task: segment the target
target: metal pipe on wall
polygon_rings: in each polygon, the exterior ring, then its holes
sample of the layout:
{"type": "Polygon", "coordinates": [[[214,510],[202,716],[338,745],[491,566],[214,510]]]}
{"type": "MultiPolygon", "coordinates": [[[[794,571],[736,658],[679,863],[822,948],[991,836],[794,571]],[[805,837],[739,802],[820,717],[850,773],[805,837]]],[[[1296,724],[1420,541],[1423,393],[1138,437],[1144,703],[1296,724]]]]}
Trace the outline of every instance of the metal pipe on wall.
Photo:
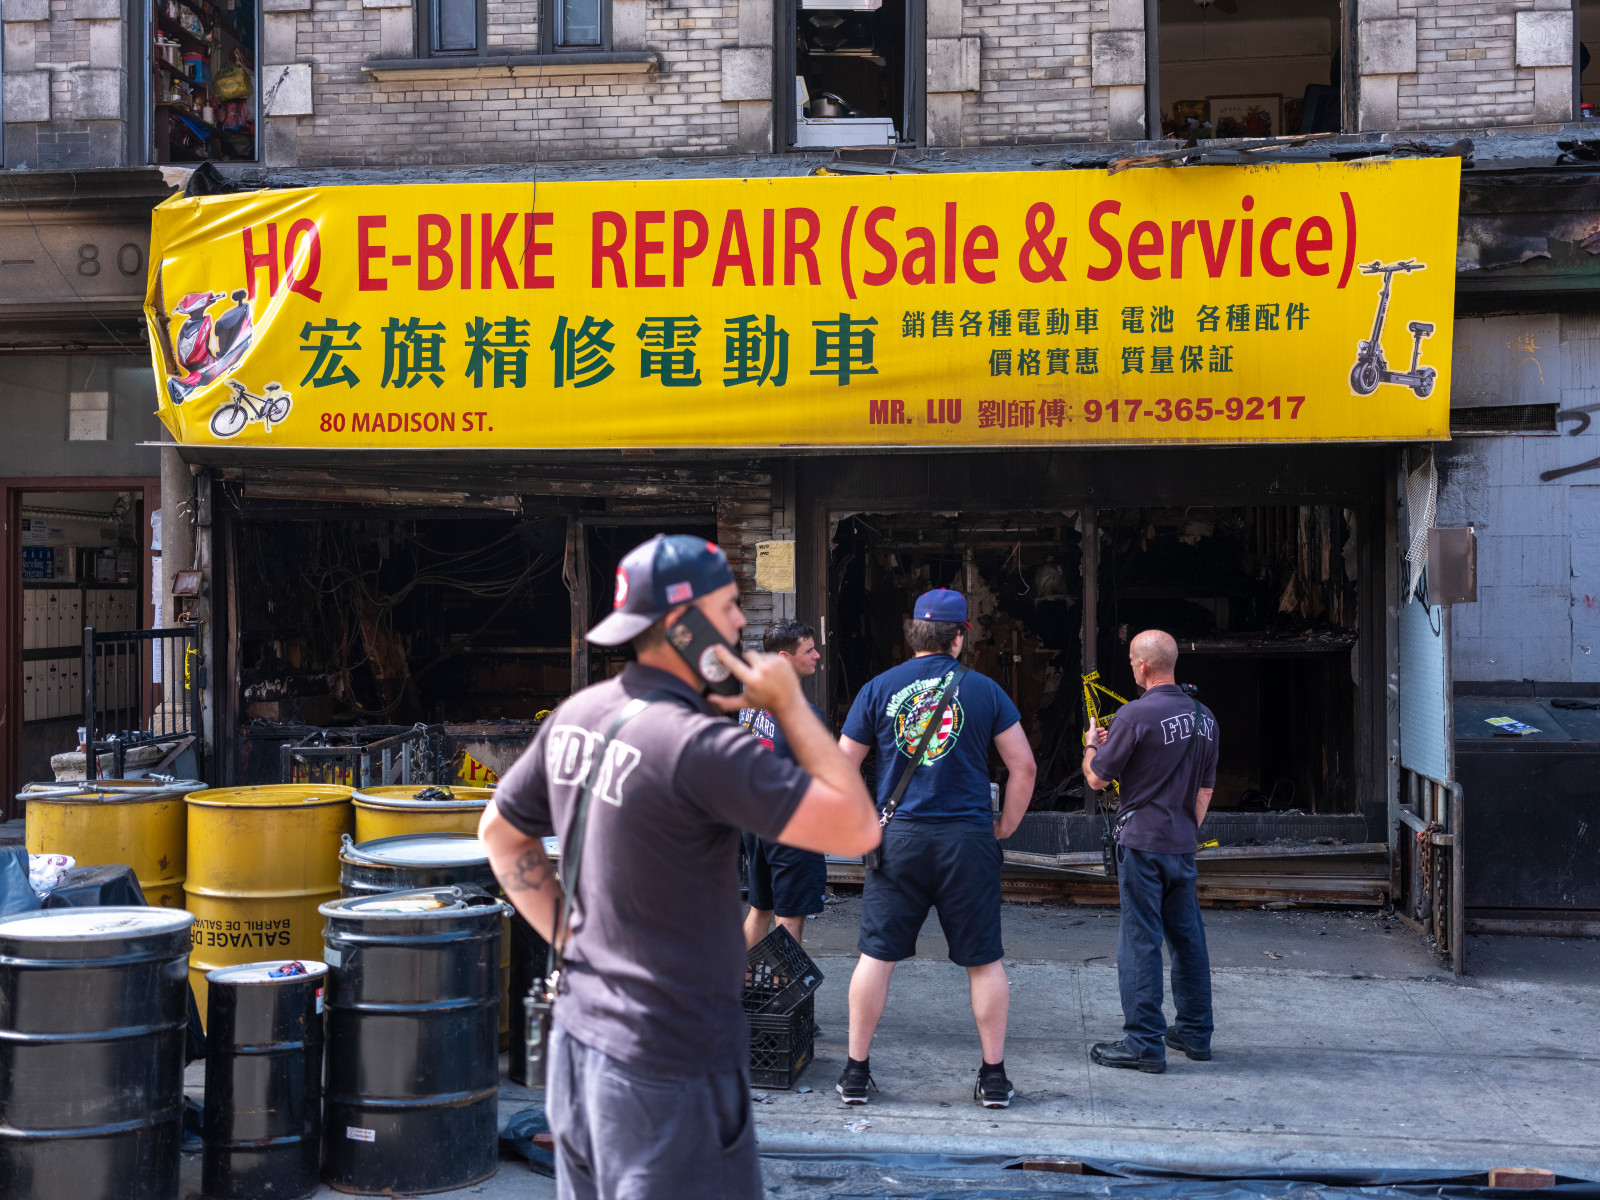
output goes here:
{"type": "MultiPolygon", "coordinates": [[[[1097,669],[1097,610],[1099,547],[1097,508],[1085,506],[1080,510],[1082,522],[1081,546],[1082,594],[1081,671],[1086,674],[1097,669]]],[[[1085,786],[1083,811],[1093,813],[1098,809],[1098,796],[1085,786]]]]}

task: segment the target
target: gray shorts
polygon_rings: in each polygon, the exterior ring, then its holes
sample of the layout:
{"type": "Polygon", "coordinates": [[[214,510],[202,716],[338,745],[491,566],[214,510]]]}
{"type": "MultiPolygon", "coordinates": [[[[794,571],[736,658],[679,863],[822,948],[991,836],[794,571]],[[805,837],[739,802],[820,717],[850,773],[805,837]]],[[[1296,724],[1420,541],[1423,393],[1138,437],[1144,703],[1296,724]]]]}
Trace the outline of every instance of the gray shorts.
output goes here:
{"type": "Polygon", "coordinates": [[[747,1072],[741,1071],[681,1078],[644,1076],[582,1043],[555,1025],[551,1032],[546,1081],[546,1115],[555,1142],[557,1200],[761,1200],[763,1189],[747,1072]]]}

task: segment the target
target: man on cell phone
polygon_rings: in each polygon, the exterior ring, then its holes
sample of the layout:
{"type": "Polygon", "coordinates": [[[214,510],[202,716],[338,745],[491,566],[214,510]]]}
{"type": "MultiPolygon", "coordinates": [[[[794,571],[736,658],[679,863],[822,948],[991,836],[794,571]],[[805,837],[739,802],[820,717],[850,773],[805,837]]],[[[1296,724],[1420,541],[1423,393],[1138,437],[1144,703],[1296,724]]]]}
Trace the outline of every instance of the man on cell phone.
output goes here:
{"type": "Polygon", "coordinates": [[[840,746],[857,765],[876,747],[878,803],[886,807],[905,777],[900,803],[884,826],[881,866],[867,871],[860,919],[859,958],[850,984],[848,1060],[836,1089],[846,1105],[866,1104],[873,1086],[868,1055],[896,963],[915,955],[918,935],[931,907],[937,909],[952,963],[966,968],[983,1057],[973,1096],[985,1108],[1007,1107],[1014,1094],[1003,1062],[1010,989],[1002,962],[1000,841],[1014,833],[1031,801],[1037,766],[1015,705],[996,682],[959,664],[968,626],[966,597],[945,588],[919,595],[905,637],[914,657],[871,680],[856,697],[844,726],[840,746]],[[991,743],[1009,771],[1002,812],[992,812],[989,769],[991,743]]]}
{"type": "MultiPolygon", "coordinates": [[[[749,905],[744,927],[746,944],[752,947],[770,932],[774,918],[797,942],[801,941],[806,917],[823,912],[827,878],[825,855],[764,840],[748,830],[742,837],[748,871],[749,905]]],[[[787,660],[801,679],[815,675],[819,658],[813,628],[793,619],[779,619],[769,626],[763,638],[763,649],[787,660]]],[[[762,708],[742,708],[737,719],[767,748],[792,761],[794,753],[773,714],[762,708]]],[[[814,705],[811,710],[822,720],[814,705]]]]}
{"type": "Polygon", "coordinates": [[[747,663],[731,650],[746,621],[727,559],[715,544],[682,535],[657,537],[626,554],[618,570],[613,612],[585,636],[607,647],[632,642],[636,658],[618,676],[584,689],[559,706],[499,786],[478,831],[507,896],[536,930],[563,953],[546,1064],[546,1110],[555,1144],[557,1195],[563,1200],[670,1200],[712,1194],[736,1200],[757,1200],[762,1194],[748,1075],[749,1030],[741,1002],[745,953],[734,849],[743,828],[785,845],[844,855],[864,854],[879,842],[877,819],[857,768],[840,751],[806,702],[792,664],[780,656],[753,652],[747,663]],[[743,707],[768,710],[792,748],[794,762],[773,754],[724,716],[743,707]],[[559,833],[563,855],[558,879],[540,840],[559,833]],[[726,684],[731,675],[742,694],[706,697],[706,686],[726,684]],[[563,886],[577,879],[561,931],[563,886]]]}

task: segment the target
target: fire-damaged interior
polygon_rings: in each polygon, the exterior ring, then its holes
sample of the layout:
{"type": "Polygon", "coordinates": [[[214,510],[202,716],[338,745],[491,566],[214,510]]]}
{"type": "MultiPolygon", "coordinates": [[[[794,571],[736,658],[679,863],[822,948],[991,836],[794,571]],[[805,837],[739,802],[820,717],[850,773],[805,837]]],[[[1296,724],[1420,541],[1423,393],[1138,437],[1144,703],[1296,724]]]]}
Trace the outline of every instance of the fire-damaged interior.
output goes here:
{"type": "MultiPolygon", "coordinates": [[[[1358,705],[1351,658],[1357,639],[1357,517],[1340,506],[1113,508],[1056,512],[857,513],[837,520],[831,547],[830,589],[833,593],[828,709],[837,724],[864,681],[906,657],[903,627],[917,593],[945,585],[969,594],[973,626],[965,661],[997,680],[1017,703],[1041,770],[1033,809],[1074,811],[1085,805],[1079,751],[1085,722],[1082,674],[1098,666],[1103,686],[1129,699],[1136,695],[1127,658],[1129,639],[1143,628],[1164,628],[1180,641],[1180,680],[1195,685],[1223,728],[1214,808],[1218,811],[1353,813],[1360,811],[1354,760],[1358,705]],[[1093,630],[1092,654],[1084,654],[1084,629],[1093,630]]],[[[1117,702],[1097,693],[1103,712],[1117,702]]]]}
{"type": "MultiPolygon", "coordinates": [[[[573,691],[572,636],[574,590],[589,598],[589,626],[610,610],[615,570],[622,555],[658,527],[601,523],[583,526],[584,554],[573,555],[566,516],[473,515],[455,517],[281,518],[241,519],[235,526],[238,714],[245,729],[240,770],[252,782],[273,781],[285,774],[278,752],[286,744],[297,752],[288,773],[331,782],[351,782],[357,753],[335,759],[301,753],[305,747],[378,745],[428,727],[407,769],[421,770],[431,782],[484,782],[506,764],[481,762],[470,747],[498,748],[507,762],[532,734],[539,719],[573,691]],[[587,589],[575,588],[580,570],[587,570],[587,589]]],[[[587,681],[614,675],[631,656],[629,648],[587,648],[587,681]]],[[[715,526],[666,522],[659,530],[715,538],[715,526]]],[[[391,758],[408,752],[396,743],[391,758]]]]}
{"type": "Polygon", "coordinates": [[[239,522],[239,683],[244,717],[325,725],[525,717],[549,707],[570,691],[569,600],[563,577],[566,524],[561,518],[531,520],[480,518],[453,520],[268,520],[239,522]]]}

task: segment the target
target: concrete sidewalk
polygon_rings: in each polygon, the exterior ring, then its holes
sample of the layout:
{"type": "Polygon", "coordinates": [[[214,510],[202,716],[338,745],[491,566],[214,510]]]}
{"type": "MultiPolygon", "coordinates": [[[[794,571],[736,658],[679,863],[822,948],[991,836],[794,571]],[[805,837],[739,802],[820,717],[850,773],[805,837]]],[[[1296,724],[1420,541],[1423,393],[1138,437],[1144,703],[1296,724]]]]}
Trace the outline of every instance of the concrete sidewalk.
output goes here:
{"type": "MultiPolygon", "coordinates": [[[[1481,1170],[1494,1165],[1531,1165],[1600,1180],[1600,941],[1474,937],[1466,981],[1452,981],[1416,934],[1372,913],[1208,911],[1206,921],[1213,960],[1217,1021],[1214,1061],[1198,1064],[1177,1056],[1162,1077],[1100,1068],[1086,1057],[1091,1042],[1119,1037],[1114,910],[1007,904],[1004,919],[1013,1000],[1007,1067],[1019,1094],[1008,1111],[981,1110],[971,1098],[979,1056],[963,971],[946,962],[943,937],[931,919],[914,960],[899,967],[871,1062],[881,1090],[866,1108],[846,1109],[832,1090],[845,1057],[847,997],[859,902],[850,898],[807,925],[806,945],[828,976],[817,997],[817,1057],[794,1091],[760,1090],[756,1116],[765,1150],[1000,1152],[1068,1155],[1180,1167],[1400,1167],[1481,1170]]],[[[442,1196],[545,1200],[554,1188],[519,1160],[505,1160],[493,1180],[442,1196]]],[[[537,1103],[540,1096],[508,1085],[502,1090],[501,1117],[537,1103]]],[[[199,1156],[185,1156],[184,1194],[199,1190],[199,1156]]]]}
{"type": "Polygon", "coordinates": [[[1481,1168],[1518,1162],[1600,1179],[1600,943],[1555,939],[1473,938],[1468,980],[1452,981],[1414,932],[1374,914],[1218,911],[1206,915],[1213,960],[1217,1024],[1214,1061],[1197,1064],[1177,1055],[1161,1077],[1092,1065],[1087,1048],[1120,1035],[1113,910],[1006,906],[1012,1008],[1007,1064],[1019,1097],[1004,1113],[981,1110],[971,1100],[979,1054],[962,971],[947,962],[937,928],[926,930],[916,959],[899,967],[871,1062],[881,1091],[866,1108],[846,1110],[832,1093],[844,1057],[850,958],[839,954],[853,931],[852,904],[838,906],[808,929],[807,944],[829,977],[818,995],[818,1057],[802,1081],[813,1093],[771,1092],[757,1110],[765,1148],[797,1149],[848,1142],[864,1150],[1019,1150],[1200,1168],[1233,1165],[1481,1168]]]}

